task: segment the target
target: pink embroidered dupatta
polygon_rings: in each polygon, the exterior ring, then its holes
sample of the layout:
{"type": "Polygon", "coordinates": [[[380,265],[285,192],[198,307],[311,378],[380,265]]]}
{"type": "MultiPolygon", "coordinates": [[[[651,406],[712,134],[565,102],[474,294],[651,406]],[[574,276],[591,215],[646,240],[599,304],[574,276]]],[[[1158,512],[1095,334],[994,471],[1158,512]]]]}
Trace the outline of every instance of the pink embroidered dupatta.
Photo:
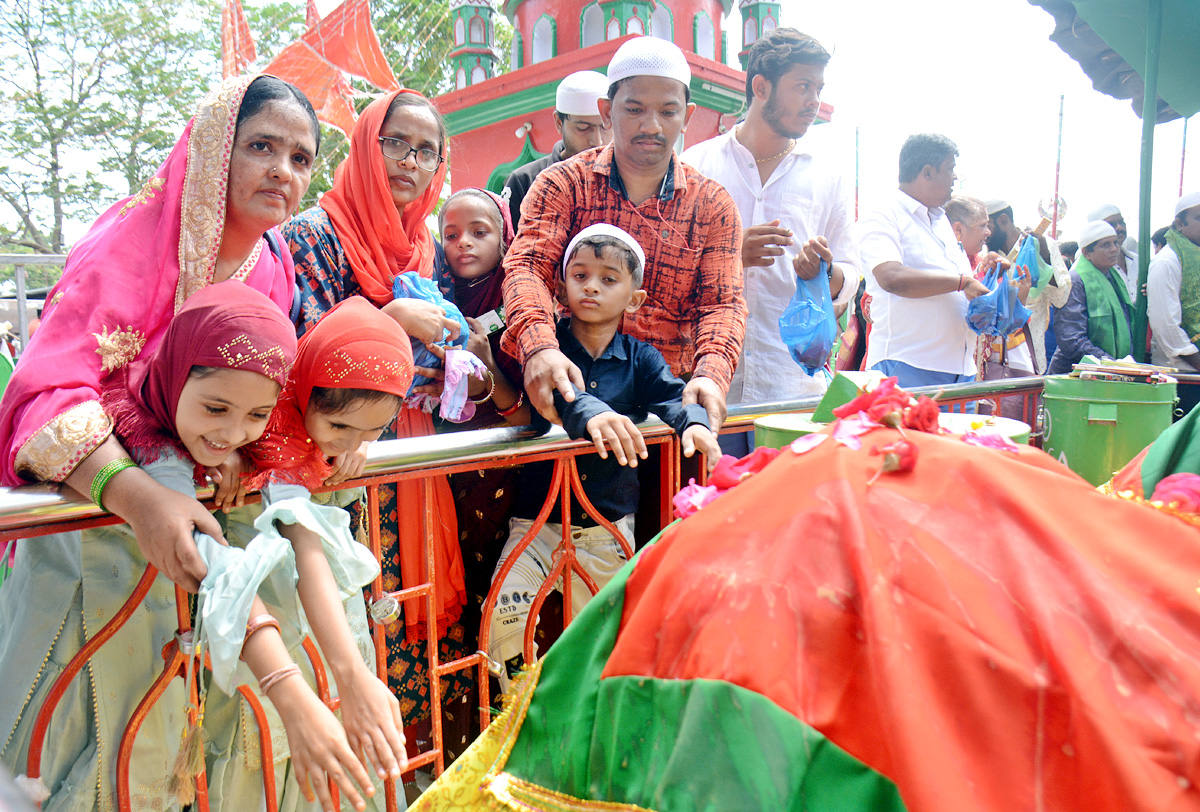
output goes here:
{"type": "MultiPolygon", "coordinates": [[[[111,433],[112,425],[99,403],[102,378],[158,344],[169,322],[191,294],[211,284],[224,228],[228,174],[238,111],[247,87],[257,76],[244,76],[229,79],[205,97],[166,161],[139,193],[108,208],[69,254],[63,276],[49,296],[40,327],[22,355],[0,403],[0,482],[14,486],[30,479],[61,481],[111,433]]],[[[294,268],[289,251],[277,258],[262,241],[254,258],[234,276],[267,296],[286,313],[290,308],[294,287],[294,268]]]]}

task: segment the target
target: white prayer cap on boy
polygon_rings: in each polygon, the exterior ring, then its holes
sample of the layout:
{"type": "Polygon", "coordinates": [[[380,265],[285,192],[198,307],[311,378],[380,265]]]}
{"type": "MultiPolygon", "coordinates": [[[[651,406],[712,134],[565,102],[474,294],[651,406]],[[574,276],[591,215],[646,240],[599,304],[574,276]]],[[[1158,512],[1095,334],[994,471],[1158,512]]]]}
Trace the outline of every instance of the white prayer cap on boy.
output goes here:
{"type": "Polygon", "coordinates": [[[1181,197],[1177,202],[1174,209],[1174,214],[1177,218],[1183,212],[1195,207],[1200,206],[1200,191],[1187,194],[1181,197]]]}
{"type": "Polygon", "coordinates": [[[1001,211],[1010,208],[1010,204],[1005,200],[1001,199],[992,199],[984,202],[984,206],[987,214],[990,217],[995,215],[1001,211]]]}
{"type": "Polygon", "coordinates": [[[623,43],[614,54],[608,66],[607,79],[610,84],[629,77],[644,76],[662,77],[677,80],[689,87],[691,79],[691,72],[683,51],[672,42],[648,36],[640,36],[623,43]]]}
{"type": "Polygon", "coordinates": [[[1101,221],[1113,216],[1120,215],[1120,210],[1114,204],[1104,204],[1090,211],[1088,217],[1088,221],[1101,221]]]}
{"type": "Polygon", "coordinates": [[[586,70],[571,73],[560,82],[556,91],[556,101],[555,108],[558,112],[566,115],[589,116],[599,116],[597,100],[606,96],[610,82],[604,75],[596,71],[586,70]]]}
{"type": "Polygon", "coordinates": [[[592,237],[611,237],[625,244],[636,256],[638,263],[638,271],[644,271],[645,265],[645,255],[643,249],[635,238],[623,229],[607,223],[598,223],[587,227],[574,236],[569,243],[563,259],[563,265],[564,273],[570,259],[573,255],[577,246],[582,240],[592,237]]]}
{"type": "Polygon", "coordinates": [[[1081,248],[1087,248],[1098,241],[1107,237],[1112,237],[1116,236],[1116,232],[1112,225],[1101,219],[1089,222],[1082,231],[1078,239],[1078,243],[1081,248]]]}

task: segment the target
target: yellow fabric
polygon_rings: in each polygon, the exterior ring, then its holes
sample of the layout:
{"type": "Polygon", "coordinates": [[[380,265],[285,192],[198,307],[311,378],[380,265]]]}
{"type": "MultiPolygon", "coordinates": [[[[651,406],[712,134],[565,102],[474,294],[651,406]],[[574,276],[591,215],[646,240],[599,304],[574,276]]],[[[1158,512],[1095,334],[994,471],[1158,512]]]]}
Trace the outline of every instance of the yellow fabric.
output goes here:
{"type": "Polygon", "coordinates": [[[638,806],[609,802],[579,799],[523,781],[503,771],[522,726],[538,682],[541,668],[541,662],[514,682],[510,701],[504,710],[439,779],[409,808],[410,812],[457,812],[462,809],[492,812],[529,812],[534,809],[549,812],[652,812],[638,806]]]}

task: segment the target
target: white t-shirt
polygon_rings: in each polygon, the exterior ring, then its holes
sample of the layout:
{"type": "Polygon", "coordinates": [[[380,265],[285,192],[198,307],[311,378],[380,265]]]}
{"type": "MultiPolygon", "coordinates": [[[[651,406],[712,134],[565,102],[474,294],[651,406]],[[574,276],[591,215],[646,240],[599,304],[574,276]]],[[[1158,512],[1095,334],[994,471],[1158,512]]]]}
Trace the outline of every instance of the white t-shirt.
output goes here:
{"type": "Polygon", "coordinates": [[[888,293],[881,288],[873,270],[883,263],[894,261],[913,269],[936,269],[973,276],[968,259],[955,238],[951,225],[942,208],[928,208],[904,192],[897,190],[889,201],[871,211],[859,222],[860,246],[868,293],[872,297],[870,312],[872,323],[865,364],[868,369],[882,360],[899,361],[924,370],[961,375],[975,375],[974,355],[976,337],[966,323],[968,300],[962,292],[953,292],[922,298],[907,298],[888,293]]]}
{"type": "Polygon", "coordinates": [[[793,232],[793,243],[770,266],[744,268],[744,295],[748,309],[744,348],[729,391],[728,403],[768,402],[795,399],[822,393],[829,383],[823,371],[810,377],[791,357],[780,336],[777,322],[796,291],[797,281],[792,262],[800,247],[813,236],[824,236],[846,278],[834,305],[852,301],[862,274],[854,227],[851,191],[840,175],[823,166],[820,160],[800,147],[813,139],[803,138],[792,152],[783,159],[764,184],[760,179],[754,157],[730,132],[688,148],[680,159],[723,185],[738,206],[744,228],[777,220],[793,232]]]}

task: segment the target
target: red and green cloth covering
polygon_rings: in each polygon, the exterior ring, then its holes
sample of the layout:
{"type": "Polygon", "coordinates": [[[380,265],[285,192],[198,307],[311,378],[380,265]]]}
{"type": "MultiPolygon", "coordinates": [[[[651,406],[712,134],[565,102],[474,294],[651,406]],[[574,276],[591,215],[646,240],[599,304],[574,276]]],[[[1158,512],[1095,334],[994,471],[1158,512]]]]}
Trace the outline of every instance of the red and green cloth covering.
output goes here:
{"type": "Polygon", "coordinates": [[[1161,480],[1174,474],[1183,473],[1200,474],[1200,407],[1196,407],[1166,430],[1122,469],[1103,487],[1110,492],[1130,491],[1137,497],[1149,498],[1161,480]]]}
{"type": "Polygon", "coordinates": [[[1037,450],[999,451],[910,430],[906,439],[920,447],[915,471],[886,474],[867,487],[881,460],[869,451],[900,439],[896,430],[880,428],[863,435],[860,451],[828,440],[804,454],[786,451],[762,472],[691,517],[670,527],[591,603],[523,684],[507,711],[419,801],[415,809],[682,810],[1126,810],[1200,810],[1200,530],[1146,506],[1105,496],[1037,450]]]}

